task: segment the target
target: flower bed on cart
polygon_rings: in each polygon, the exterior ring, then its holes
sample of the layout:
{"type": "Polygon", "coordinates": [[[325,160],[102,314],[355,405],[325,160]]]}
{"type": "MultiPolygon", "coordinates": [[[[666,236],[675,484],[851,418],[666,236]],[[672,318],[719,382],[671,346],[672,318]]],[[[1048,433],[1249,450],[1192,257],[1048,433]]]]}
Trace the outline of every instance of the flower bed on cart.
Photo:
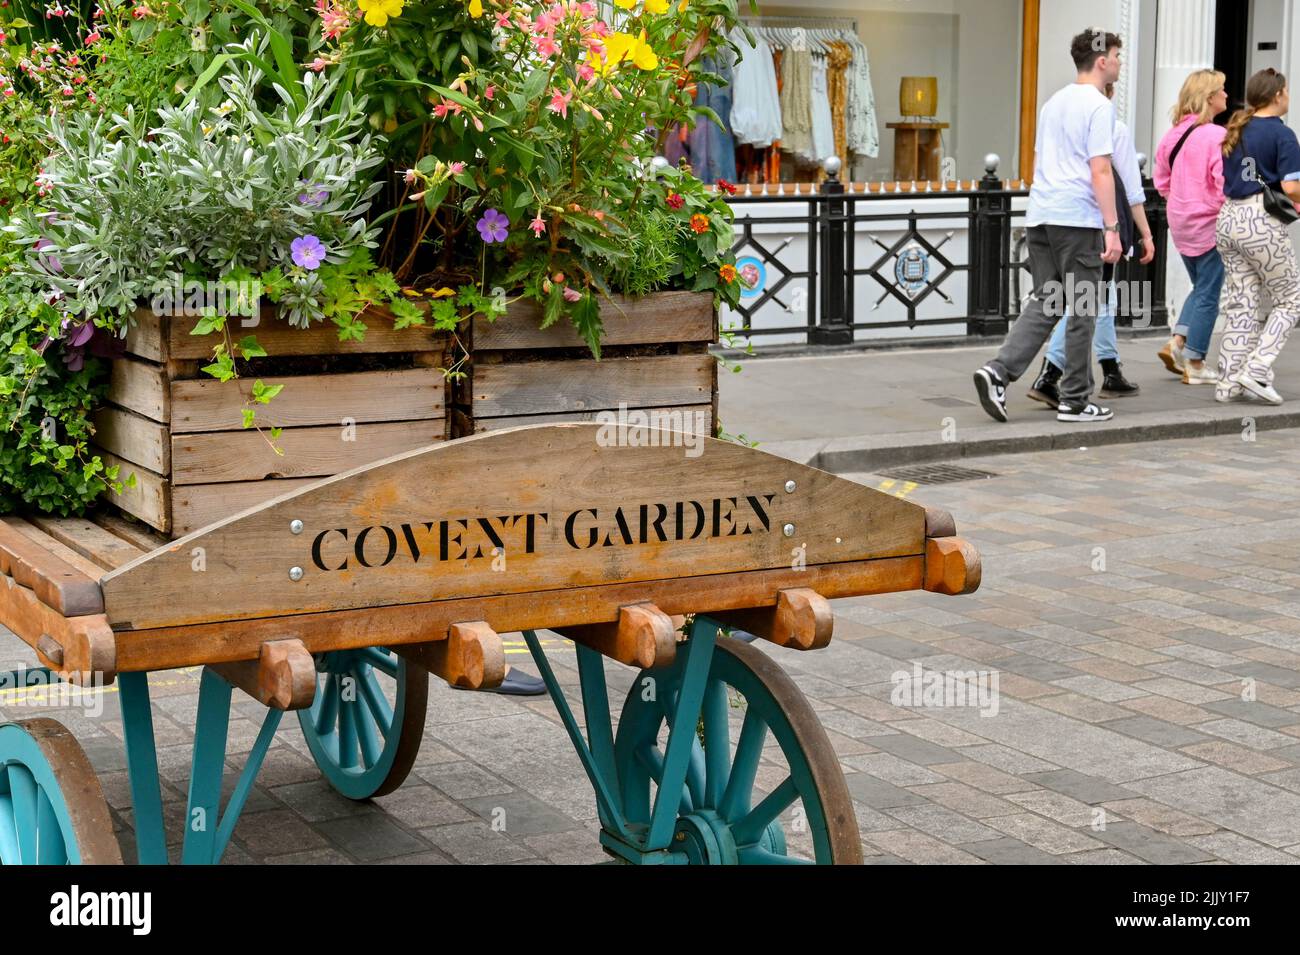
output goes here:
{"type": "Polygon", "coordinates": [[[741,286],[731,253],[731,213],[723,192],[656,158],[677,124],[714,121],[693,94],[738,16],[734,2],[619,1],[607,10],[586,2],[339,0],[60,1],[0,7],[0,411],[0,508],[75,515],[105,498],[164,533],[178,535],[304,482],[456,434],[619,409],[679,411],[692,426],[715,431],[716,369],[708,353],[720,302],[736,303],[741,286]]]}

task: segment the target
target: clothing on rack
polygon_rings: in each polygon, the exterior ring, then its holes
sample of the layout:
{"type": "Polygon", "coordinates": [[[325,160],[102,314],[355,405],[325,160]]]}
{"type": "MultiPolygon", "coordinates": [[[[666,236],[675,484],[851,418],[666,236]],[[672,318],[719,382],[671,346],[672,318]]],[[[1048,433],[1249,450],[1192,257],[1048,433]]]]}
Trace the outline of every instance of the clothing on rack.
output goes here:
{"type": "Polygon", "coordinates": [[[834,143],[834,152],[841,162],[841,176],[846,179],[850,178],[850,171],[847,142],[847,71],[853,61],[849,45],[842,41],[833,41],[828,44],[827,65],[828,96],[833,125],[834,143]]]}
{"type": "Polygon", "coordinates": [[[812,55],[805,49],[788,48],[784,51],[782,59],[782,80],[780,96],[780,105],[783,123],[782,148],[797,155],[808,157],[813,153],[812,78],[812,55]]]}
{"type": "Polygon", "coordinates": [[[732,111],[733,76],[731,63],[726,60],[706,57],[700,62],[703,72],[717,74],[724,81],[719,85],[701,82],[697,85],[696,104],[711,108],[722,123],[721,127],[710,118],[700,118],[691,132],[689,140],[690,162],[694,174],[704,183],[712,183],[719,179],[736,180],[735,143],[729,123],[732,111]]]}
{"type": "Polygon", "coordinates": [[[847,35],[846,40],[851,50],[852,62],[849,71],[846,120],[848,137],[847,147],[850,152],[873,158],[879,155],[879,135],[866,46],[855,37],[847,35]]]}
{"type": "Polygon", "coordinates": [[[823,58],[818,57],[812,61],[810,110],[812,115],[812,149],[803,157],[819,164],[828,157],[835,154],[835,144],[833,128],[833,120],[827,86],[827,64],[823,58]]]}
{"type": "Polygon", "coordinates": [[[729,38],[741,48],[741,57],[733,66],[733,98],[731,114],[731,129],[737,144],[746,144],[758,147],[768,147],[782,138],[783,133],[779,94],[773,51],[761,36],[755,34],[755,43],[751,46],[741,30],[735,30],[729,38]]]}

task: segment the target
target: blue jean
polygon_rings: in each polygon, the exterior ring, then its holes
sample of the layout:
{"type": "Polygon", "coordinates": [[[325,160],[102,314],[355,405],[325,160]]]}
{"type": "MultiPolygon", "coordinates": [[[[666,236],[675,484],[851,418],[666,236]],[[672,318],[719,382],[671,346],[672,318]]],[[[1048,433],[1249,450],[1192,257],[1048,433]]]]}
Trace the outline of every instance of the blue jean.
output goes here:
{"type": "MultiPolygon", "coordinates": [[[[1107,301],[1098,304],[1098,310],[1092,342],[1093,351],[1099,360],[1119,359],[1115,326],[1115,289],[1112,281],[1107,287],[1107,301]]],[[[1066,329],[1069,313],[1068,308],[1064,316],[1057,323],[1048,344],[1047,358],[1055,366],[1061,369],[1065,367],[1065,347],[1066,329]]]]}
{"type": "Polygon", "coordinates": [[[1174,333],[1186,338],[1185,355],[1190,360],[1203,360],[1208,352],[1215,323],[1218,317],[1220,294],[1224,279],[1224,264],[1216,247],[1197,257],[1181,256],[1193,284],[1193,288],[1180,311],[1174,333]]]}

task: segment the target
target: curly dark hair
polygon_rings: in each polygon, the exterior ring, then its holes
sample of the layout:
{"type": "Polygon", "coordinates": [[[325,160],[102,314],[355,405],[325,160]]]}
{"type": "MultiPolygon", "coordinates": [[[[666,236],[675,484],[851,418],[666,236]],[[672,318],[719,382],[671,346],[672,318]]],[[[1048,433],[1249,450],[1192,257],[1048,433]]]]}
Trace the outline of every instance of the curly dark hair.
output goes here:
{"type": "Polygon", "coordinates": [[[1078,72],[1084,72],[1092,69],[1098,58],[1107,54],[1110,50],[1123,47],[1120,35],[1089,28],[1072,38],[1070,50],[1071,55],[1078,72]]]}

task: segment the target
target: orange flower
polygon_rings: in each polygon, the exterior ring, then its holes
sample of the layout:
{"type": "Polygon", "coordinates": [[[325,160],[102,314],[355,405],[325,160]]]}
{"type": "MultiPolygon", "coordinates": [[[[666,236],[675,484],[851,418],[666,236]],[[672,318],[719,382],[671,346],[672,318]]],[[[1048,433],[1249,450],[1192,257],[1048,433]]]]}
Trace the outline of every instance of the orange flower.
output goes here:
{"type": "Polygon", "coordinates": [[[702,234],[709,230],[709,221],[708,217],[700,213],[691,215],[690,224],[691,229],[698,234],[702,234]]]}
{"type": "Polygon", "coordinates": [[[725,264],[720,267],[719,273],[724,282],[729,284],[735,280],[737,273],[735,266],[730,264],[725,264]]]}

